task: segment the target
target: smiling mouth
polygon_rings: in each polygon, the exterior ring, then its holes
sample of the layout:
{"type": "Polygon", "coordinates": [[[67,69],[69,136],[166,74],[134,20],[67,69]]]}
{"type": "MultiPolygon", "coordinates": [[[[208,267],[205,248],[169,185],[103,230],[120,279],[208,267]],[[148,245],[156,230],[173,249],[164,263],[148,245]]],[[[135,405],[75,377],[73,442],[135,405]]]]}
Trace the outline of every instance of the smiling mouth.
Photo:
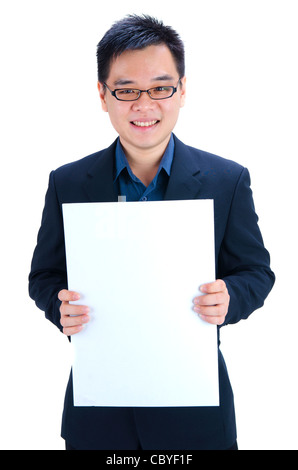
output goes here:
{"type": "Polygon", "coordinates": [[[134,126],[139,127],[151,127],[158,123],[160,121],[156,120],[154,120],[152,121],[145,122],[141,121],[133,121],[131,122],[134,126]]]}

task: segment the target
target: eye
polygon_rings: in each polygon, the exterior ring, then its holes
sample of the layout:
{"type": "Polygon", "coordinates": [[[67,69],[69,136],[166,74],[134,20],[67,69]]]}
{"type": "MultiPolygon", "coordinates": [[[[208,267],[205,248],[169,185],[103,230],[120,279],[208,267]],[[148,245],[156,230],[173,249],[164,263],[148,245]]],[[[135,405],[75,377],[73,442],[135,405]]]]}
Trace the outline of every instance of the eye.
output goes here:
{"type": "Polygon", "coordinates": [[[173,93],[173,88],[170,86],[157,86],[159,87],[155,87],[150,90],[150,96],[154,99],[162,99],[171,97],[173,93]]]}
{"type": "Polygon", "coordinates": [[[137,92],[136,90],[130,89],[120,89],[116,91],[118,92],[117,93],[121,95],[134,94],[138,93],[137,92]]]}
{"type": "Polygon", "coordinates": [[[134,89],[130,89],[126,88],[128,89],[121,89],[115,90],[115,95],[119,100],[126,101],[132,101],[138,99],[139,95],[139,91],[134,89]]]}
{"type": "Polygon", "coordinates": [[[155,86],[154,91],[159,92],[167,92],[171,89],[169,87],[165,87],[161,86],[160,87],[156,87],[155,86]]]}

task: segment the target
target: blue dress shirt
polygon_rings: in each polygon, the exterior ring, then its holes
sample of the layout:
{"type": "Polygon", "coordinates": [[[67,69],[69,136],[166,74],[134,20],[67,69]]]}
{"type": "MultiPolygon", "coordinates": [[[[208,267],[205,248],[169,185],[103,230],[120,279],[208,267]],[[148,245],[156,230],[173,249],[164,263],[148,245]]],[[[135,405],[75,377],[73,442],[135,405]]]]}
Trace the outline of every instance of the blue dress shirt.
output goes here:
{"type": "Polygon", "coordinates": [[[126,196],[126,201],[156,201],[163,200],[164,198],[171,170],[174,153],[174,139],[172,134],[170,140],[162,159],[156,175],[147,188],[134,174],[133,174],[123,150],[118,137],[117,147],[116,145],[115,166],[114,185],[116,185],[116,190],[120,196],[126,196]]]}

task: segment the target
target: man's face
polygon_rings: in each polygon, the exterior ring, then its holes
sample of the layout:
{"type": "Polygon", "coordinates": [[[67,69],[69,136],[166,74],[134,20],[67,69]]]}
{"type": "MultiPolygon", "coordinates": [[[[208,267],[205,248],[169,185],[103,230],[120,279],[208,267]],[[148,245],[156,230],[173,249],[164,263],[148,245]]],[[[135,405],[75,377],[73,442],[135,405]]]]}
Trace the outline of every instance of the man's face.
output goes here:
{"type": "Polygon", "coordinates": [[[180,108],[184,105],[185,95],[185,78],[181,79],[182,84],[178,84],[179,76],[173,57],[167,46],[163,45],[156,45],[140,50],[124,52],[111,63],[110,72],[106,84],[112,90],[120,88],[135,88],[143,90],[160,86],[178,86],[177,92],[170,98],[163,100],[152,100],[147,93],[142,93],[138,100],[128,102],[118,101],[102,84],[98,84],[103,110],[109,113],[111,123],[119,135],[122,145],[128,152],[133,151],[144,152],[165,149],[178,118],[180,108]]]}

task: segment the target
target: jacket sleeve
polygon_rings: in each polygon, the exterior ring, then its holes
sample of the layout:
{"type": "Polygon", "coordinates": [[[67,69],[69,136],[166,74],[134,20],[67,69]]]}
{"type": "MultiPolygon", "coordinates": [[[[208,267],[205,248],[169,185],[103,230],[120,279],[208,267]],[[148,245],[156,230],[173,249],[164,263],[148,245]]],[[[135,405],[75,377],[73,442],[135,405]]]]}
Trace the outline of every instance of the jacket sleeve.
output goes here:
{"type": "Polygon", "coordinates": [[[57,197],[54,178],[54,172],[51,172],[49,180],[49,184],[45,200],[45,204],[42,216],[41,226],[38,234],[36,247],[34,251],[29,278],[29,295],[35,302],[38,308],[45,312],[45,316],[62,331],[62,327],[60,323],[60,313],[59,309],[61,304],[57,297],[59,290],[67,288],[67,280],[64,237],[63,218],[60,204],[57,197]]]}
{"type": "Polygon", "coordinates": [[[250,183],[250,176],[248,170],[244,168],[239,178],[234,192],[225,233],[219,253],[218,267],[218,278],[222,278],[226,283],[230,297],[230,303],[228,313],[224,324],[236,323],[242,319],[246,319],[253,311],[263,306],[265,300],[273,286],[275,281],[275,276],[270,267],[270,256],[264,245],[261,233],[258,224],[258,216],[256,215],[250,183]]]}

